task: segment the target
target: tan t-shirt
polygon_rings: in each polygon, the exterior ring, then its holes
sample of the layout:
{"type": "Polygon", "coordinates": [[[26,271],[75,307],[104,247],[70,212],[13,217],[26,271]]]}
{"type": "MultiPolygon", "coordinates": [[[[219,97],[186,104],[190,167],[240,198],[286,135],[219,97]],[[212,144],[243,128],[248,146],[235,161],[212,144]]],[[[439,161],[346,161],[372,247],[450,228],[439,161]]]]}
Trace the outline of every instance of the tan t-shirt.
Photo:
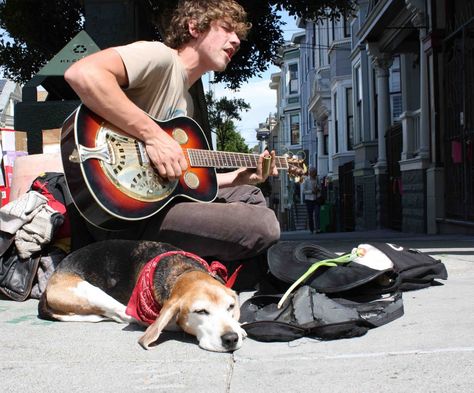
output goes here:
{"type": "Polygon", "coordinates": [[[153,117],[159,120],[165,120],[182,115],[193,116],[193,110],[192,99],[188,91],[187,75],[184,67],[176,51],[159,42],[140,41],[127,45],[113,48],[118,52],[122,59],[128,74],[129,84],[124,91],[131,101],[153,117]]]}

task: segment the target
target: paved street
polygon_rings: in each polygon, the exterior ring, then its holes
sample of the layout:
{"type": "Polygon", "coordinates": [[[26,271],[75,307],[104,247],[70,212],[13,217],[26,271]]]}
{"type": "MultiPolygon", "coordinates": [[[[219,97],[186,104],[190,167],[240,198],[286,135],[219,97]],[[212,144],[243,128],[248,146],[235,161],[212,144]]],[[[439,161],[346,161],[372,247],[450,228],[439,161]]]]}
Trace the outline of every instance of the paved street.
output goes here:
{"type": "MultiPolygon", "coordinates": [[[[94,324],[80,323],[55,323],[37,319],[37,301],[31,300],[22,303],[0,300],[0,391],[5,392],[147,392],[272,392],[355,392],[365,393],[378,392],[473,392],[474,381],[474,237],[457,235],[427,236],[402,234],[389,231],[375,231],[343,234],[321,234],[311,237],[332,251],[344,252],[362,242],[381,240],[418,248],[442,260],[448,269],[449,277],[443,285],[403,294],[405,315],[391,323],[370,331],[363,337],[322,342],[308,338],[286,343],[262,343],[247,339],[241,349],[232,354],[208,352],[199,348],[193,338],[180,333],[163,333],[158,346],[146,352],[136,343],[142,332],[140,328],[110,322],[94,324]]],[[[290,240],[309,239],[309,233],[284,233],[281,239],[290,240]]]]}

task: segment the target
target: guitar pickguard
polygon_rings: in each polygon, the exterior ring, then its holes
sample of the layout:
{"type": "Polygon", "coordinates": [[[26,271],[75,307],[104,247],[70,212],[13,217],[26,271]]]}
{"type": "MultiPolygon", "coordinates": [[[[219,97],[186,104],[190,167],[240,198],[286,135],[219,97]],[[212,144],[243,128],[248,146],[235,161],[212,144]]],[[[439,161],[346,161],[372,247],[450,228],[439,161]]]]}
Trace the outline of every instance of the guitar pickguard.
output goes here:
{"type": "MultiPolygon", "coordinates": [[[[177,181],[169,181],[161,178],[150,163],[147,157],[141,142],[122,134],[109,124],[103,123],[97,133],[95,142],[96,150],[102,151],[106,150],[109,154],[102,154],[102,157],[95,156],[92,158],[98,158],[102,169],[108,179],[117,187],[119,191],[128,196],[137,200],[145,202],[153,202],[160,201],[168,197],[176,187],[177,181]]],[[[90,158],[81,156],[81,161],[90,158]]]]}

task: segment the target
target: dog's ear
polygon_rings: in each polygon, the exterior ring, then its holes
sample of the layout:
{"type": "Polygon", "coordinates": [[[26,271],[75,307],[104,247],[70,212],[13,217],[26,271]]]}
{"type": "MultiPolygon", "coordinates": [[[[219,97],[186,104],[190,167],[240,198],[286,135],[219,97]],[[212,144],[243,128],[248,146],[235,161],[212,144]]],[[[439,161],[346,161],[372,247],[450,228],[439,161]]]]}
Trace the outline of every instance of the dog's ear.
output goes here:
{"type": "Polygon", "coordinates": [[[178,300],[169,299],[163,306],[160,312],[159,316],[146,330],[144,334],[138,341],[141,346],[145,349],[149,349],[149,346],[153,343],[157,341],[160,335],[163,330],[174,317],[178,314],[179,310],[179,304],[178,300]]]}
{"type": "Polygon", "coordinates": [[[240,304],[238,295],[234,292],[233,291],[233,295],[235,299],[235,305],[233,311],[233,318],[238,321],[239,321],[240,315],[240,304]]]}

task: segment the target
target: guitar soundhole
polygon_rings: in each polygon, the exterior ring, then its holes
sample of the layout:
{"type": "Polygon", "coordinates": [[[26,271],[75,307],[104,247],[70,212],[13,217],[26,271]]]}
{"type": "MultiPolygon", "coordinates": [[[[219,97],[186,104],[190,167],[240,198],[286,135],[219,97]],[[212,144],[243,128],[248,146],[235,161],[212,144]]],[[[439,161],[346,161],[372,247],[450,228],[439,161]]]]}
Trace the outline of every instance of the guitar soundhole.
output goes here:
{"type": "Polygon", "coordinates": [[[186,172],[185,176],[184,174],[184,179],[185,183],[189,188],[193,189],[197,189],[199,186],[200,181],[199,180],[198,176],[195,173],[191,172],[186,172]]]}
{"type": "Polygon", "coordinates": [[[175,140],[180,144],[183,145],[187,143],[188,141],[188,137],[186,133],[183,129],[179,128],[175,128],[172,132],[172,135],[175,140]]]}

